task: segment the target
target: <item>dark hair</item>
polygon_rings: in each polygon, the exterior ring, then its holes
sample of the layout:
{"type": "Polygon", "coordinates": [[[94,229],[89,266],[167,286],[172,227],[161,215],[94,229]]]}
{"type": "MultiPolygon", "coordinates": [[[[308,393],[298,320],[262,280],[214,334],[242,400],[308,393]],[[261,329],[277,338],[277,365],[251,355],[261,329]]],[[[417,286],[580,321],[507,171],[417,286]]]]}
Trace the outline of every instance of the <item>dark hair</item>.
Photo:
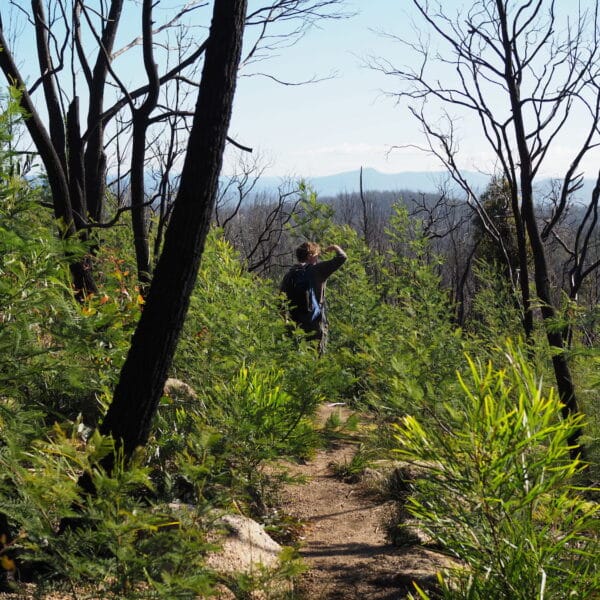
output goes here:
{"type": "Polygon", "coordinates": [[[296,257],[299,262],[306,262],[310,256],[319,256],[320,252],[320,247],[317,243],[308,241],[303,243],[296,248],[296,257]]]}

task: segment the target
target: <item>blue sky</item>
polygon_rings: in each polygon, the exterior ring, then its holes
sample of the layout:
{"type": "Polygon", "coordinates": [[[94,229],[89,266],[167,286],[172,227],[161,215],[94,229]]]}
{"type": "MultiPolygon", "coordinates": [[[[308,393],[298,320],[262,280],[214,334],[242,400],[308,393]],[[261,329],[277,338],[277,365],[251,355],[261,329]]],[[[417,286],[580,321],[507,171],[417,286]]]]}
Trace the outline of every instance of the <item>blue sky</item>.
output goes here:
{"type": "MultiPolygon", "coordinates": [[[[323,21],[320,28],[311,30],[296,46],[282,51],[280,56],[265,63],[261,68],[282,78],[299,80],[336,71],[336,78],[303,87],[282,87],[262,77],[242,77],[239,82],[231,132],[240,142],[252,146],[268,166],[267,174],[285,176],[319,176],[371,166],[383,172],[438,170],[441,166],[434,158],[411,148],[389,152],[391,146],[422,143],[421,131],[403,103],[398,104],[384,92],[394,91],[399,82],[365,67],[363,58],[370,56],[382,56],[397,64],[403,63],[405,51],[401,45],[379,34],[383,31],[414,40],[413,18],[415,14],[411,0],[353,0],[347,5],[358,14],[347,20],[323,21]]],[[[458,119],[455,123],[461,137],[461,165],[464,169],[494,171],[494,157],[487,147],[477,127],[467,120],[458,119]]],[[[546,169],[540,174],[546,176],[561,175],[574,154],[573,140],[576,127],[554,143],[554,151],[548,158],[546,169]]],[[[600,160],[597,152],[585,164],[587,177],[595,177],[600,160]]],[[[457,0],[444,0],[443,5],[449,14],[473,3],[457,0]]],[[[563,9],[573,5],[564,0],[559,0],[558,7],[563,9]]]]}
{"type": "Polygon", "coordinates": [[[397,46],[376,33],[385,28],[401,34],[407,30],[406,2],[391,0],[365,0],[347,3],[350,9],[358,13],[350,19],[322,22],[320,27],[312,29],[296,46],[283,50],[280,56],[259,66],[283,79],[303,80],[336,72],[333,78],[306,86],[284,87],[262,77],[242,77],[239,81],[231,131],[235,138],[254,147],[271,166],[268,174],[316,176],[369,167],[388,172],[407,170],[421,170],[424,166],[423,157],[412,151],[406,156],[388,155],[388,149],[404,137],[411,126],[417,132],[391,99],[383,96],[382,91],[390,82],[380,74],[365,67],[363,59],[370,55],[389,55],[398,51],[397,46]]]}
{"type": "MultiPolygon", "coordinates": [[[[389,32],[405,39],[415,39],[413,20],[415,13],[411,0],[347,0],[345,8],[357,14],[349,19],[322,21],[293,47],[281,49],[268,60],[242,69],[238,85],[230,133],[237,141],[254,149],[252,156],[266,169],[264,174],[285,177],[314,177],[370,167],[385,172],[440,170],[440,164],[432,157],[411,148],[390,151],[390,147],[423,143],[418,125],[409,113],[406,102],[398,103],[384,93],[396,90],[400,82],[366,67],[364,60],[371,56],[383,57],[400,66],[408,60],[405,47],[381,34],[389,32]],[[335,73],[335,77],[303,86],[282,86],[265,77],[253,75],[258,70],[285,80],[300,81],[335,73]]],[[[493,172],[495,163],[477,127],[465,119],[457,119],[455,125],[461,138],[460,164],[465,169],[493,172]]],[[[570,161],[575,151],[573,141],[581,131],[576,124],[557,140],[543,176],[559,175],[570,161]]],[[[118,47],[139,34],[139,4],[128,0],[118,47]]],[[[143,76],[134,50],[118,60],[128,84],[143,76]]],[[[174,6],[181,6],[184,0],[161,0],[154,12],[156,20],[161,23],[174,6]]],[[[34,48],[26,34],[18,40],[21,57],[30,65],[34,48]]],[[[230,147],[226,157],[225,172],[231,173],[239,162],[238,153],[230,147]]],[[[450,13],[473,3],[460,0],[443,0],[444,10],[450,13]]],[[[197,15],[203,27],[199,34],[200,39],[204,37],[210,13],[209,2],[197,15]]],[[[586,164],[586,177],[595,177],[600,159],[597,152],[586,164]]],[[[571,2],[558,0],[557,7],[570,10],[571,2]]],[[[263,6],[263,0],[249,0],[250,7],[263,6]]]]}

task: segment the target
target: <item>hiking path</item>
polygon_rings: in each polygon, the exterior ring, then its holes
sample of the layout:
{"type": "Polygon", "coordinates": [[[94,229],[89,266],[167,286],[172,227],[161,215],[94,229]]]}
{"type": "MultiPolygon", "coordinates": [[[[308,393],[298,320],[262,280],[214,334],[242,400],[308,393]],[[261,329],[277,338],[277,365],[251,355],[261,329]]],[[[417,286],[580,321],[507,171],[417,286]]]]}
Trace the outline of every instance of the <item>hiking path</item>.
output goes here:
{"type": "MultiPolygon", "coordinates": [[[[357,449],[356,443],[349,440],[330,445],[304,464],[289,464],[289,473],[301,479],[302,483],[286,484],[281,493],[281,508],[290,516],[300,521],[299,552],[308,568],[300,577],[296,587],[299,597],[311,600],[363,599],[368,600],[398,600],[406,598],[409,592],[414,592],[413,581],[425,589],[435,584],[437,571],[448,564],[448,558],[417,542],[395,545],[389,539],[389,526],[394,515],[395,503],[376,492],[362,480],[345,480],[335,474],[334,466],[348,464],[357,449]]],[[[339,411],[342,420],[350,413],[342,407],[326,404],[320,409],[319,420],[322,425],[333,411],[339,411]]]]}

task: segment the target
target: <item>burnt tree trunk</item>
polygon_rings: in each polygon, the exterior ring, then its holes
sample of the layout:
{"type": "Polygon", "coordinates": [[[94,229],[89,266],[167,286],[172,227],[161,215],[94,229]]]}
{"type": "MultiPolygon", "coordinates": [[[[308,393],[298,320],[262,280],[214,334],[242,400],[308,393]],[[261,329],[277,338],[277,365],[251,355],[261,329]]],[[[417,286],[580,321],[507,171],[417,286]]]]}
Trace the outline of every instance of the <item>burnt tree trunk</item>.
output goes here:
{"type": "MultiPolygon", "coordinates": [[[[579,409],[570,367],[565,352],[565,340],[563,336],[563,330],[555,327],[556,313],[552,297],[547,262],[543,244],[535,217],[531,186],[526,184],[523,190],[523,216],[531,246],[534,264],[534,275],[537,295],[541,302],[541,311],[546,327],[546,337],[553,352],[552,361],[558,392],[563,405],[562,412],[564,418],[577,413],[579,409]]],[[[582,431],[578,428],[571,437],[569,442],[574,448],[572,453],[574,456],[583,454],[583,448],[578,446],[579,441],[582,431]]]]}
{"type": "Polygon", "coordinates": [[[106,182],[106,155],[104,151],[104,122],[102,118],[106,82],[114,44],[121,17],[124,0],[112,0],[105,26],[102,32],[101,42],[95,65],[92,72],[88,74],[89,102],[87,121],[87,136],[84,156],[85,178],[85,193],[87,205],[91,219],[96,222],[101,222],[103,217],[106,182]]]}
{"type": "Polygon", "coordinates": [[[529,280],[528,253],[527,244],[526,230],[521,213],[518,200],[518,192],[516,187],[516,183],[513,183],[511,193],[512,211],[515,223],[518,253],[518,260],[519,266],[518,281],[521,293],[522,309],[521,307],[522,323],[527,341],[531,342],[534,331],[534,319],[529,280]]]}
{"type": "MultiPolygon", "coordinates": [[[[66,139],[62,117],[57,111],[58,103],[56,90],[46,76],[44,80],[44,87],[49,107],[50,135],[46,130],[29,94],[4,37],[0,21],[0,68],[7,78],[19,91],[19,104],[26,114],[25,124],[44,164],[53,201],[54,215],[58,223],[61,237],[66,238],[77,235],[76,219],[85,220],[86,215],[74,214],[65,147],[66,139]],[[56,123],[57,118],[61,123],[56,123]]],[[[73,283],[77,297],[81,299],[90,293],[98,291],[92,275],[88,259],[71,261],[70,267],[73,283]]],[[[38,40],[38,50],[42,65],[50,64],[48,57],[44,53],[47,49],[47,44],[42,36],[38,40]]],[[[36,30],[44,25],[40,22],[43,15],[40,2],[34,2],[36,22],[36,30]]]]}
{"type": "Polygon", "coordinates": [[[103,434],[111,434],[127,456],[147,441],[151,425],[183,325],[196,279],[215,201],[218,181],[231,113],[240,56],[247,0],[216,0],[195,113],[179,189],[160,258],[148,294],[147,300],[116,388],[112,402],[100,429],[103,434]]]}
{"type": "MultiPolygon", "coordinates": [[[[521,209],[520,213],[529,241],[534,265],[533,272],[536,292],[541,304],[541,311],[545,327],[547,340],[553,352],[552,361],[558,393],[563,404],[562,413],[564,418],[578,412],[578,404],[571,372],[565,352],[565,346],[562,332],[556,329],[554,323],[556,312],[552,296],[545,250],[536,218],[533,196],[533,173],[531,153],[529,149],[520,94],[520,78],[515,75],[512,62],[512,49],[505,10],[501,1],[496,1],[502,25],[502,38],[505,50],[505,78],[509,92],[520,165],[521,209]]],[[[584,449],[578,446],[582,431],[579,427],[572,435],[569,442],[572,447],[571,455],[575,456],[584,454],[584,449]]],[[[521,269],[527,264],[521,257],[521,269]]],[[[519,253],[523,251],[519,241],[519,253]]]]}
{"type": "Polygon", "coordinates": [[[150,252],[146,219],[147,209],[145,205],[144,188],[144,180],[146,137],[151,112],[156,107],[159,96],[160,84],[157,68],[153,58],[152,35],[152,0],[144,0],[142,16],[143,44],[143,53],[145,69],[149,80],[149,90],[145,100],[140,108],[134,110],[132,119],[133,123],[131,169],[131,189],[132,223],[138,275],[141,293],[145,296],[151,280],[151,271],[150,252]]]}

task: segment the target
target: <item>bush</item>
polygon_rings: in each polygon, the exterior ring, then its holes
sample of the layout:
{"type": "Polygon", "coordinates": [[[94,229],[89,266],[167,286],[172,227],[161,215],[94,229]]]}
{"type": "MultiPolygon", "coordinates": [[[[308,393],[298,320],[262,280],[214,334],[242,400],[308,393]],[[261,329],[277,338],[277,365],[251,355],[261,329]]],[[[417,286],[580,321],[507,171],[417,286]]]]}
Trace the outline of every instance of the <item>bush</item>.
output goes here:
{"type": "Polygon", "coordinates": [[[79,413],[85,414],[87,424],[95,424],[101,411],[100,401],[107,390],[114,385],[129,345],[129,338],[140,310],[136,294],[126,296],[121,293],[126,284],[118,266],[109,256],[103,259],[103,267],[113,278],[98,295],[89,297],[81,304],[74,299],[71,287],[67,255],[72,257],[86,252],[86,248],[77,242],[61,240],[53,233],[52,219],[40,209],[40,190],[32,187],[24,179],[6,176],[0,188],[0,395],[18,400],[28,406],[41,407],[55,418],[69,417],[75,419],[79,413]],[[120,274],[120,286],[115,285],[114,278],[120,274]]]}
{"type": "Polygon", "coordinates": [[[452,323],[453,311],[433,266],[422,260],[428,249],[427,241],[408,230],[408,217],[405,210],[397,207],[387,234],[393,243],[391,249],[382,255],[370,252],[355,232],[345,227],[336,233],[334,239],[343,239],[349,254],[348,263],[336,274],[330,295],[331,351],[325,358],[330,374],[327,380],[333,383],[328,396],[339,395],[336,399],[374,410],[386,417],[395,418],[424,404],[434,410],[437,401],[448,396],[451,390],[456,387],[454,372],[463,350],[462,334],[452,323]]]}
{"type": "Polygon", "coordinates": [[[194,598],[211,590],[212,578],[204,563],[207,525],[204,521],[202,505],[197,510],[179,511],[169,504],[149,504],[149,493],[153,486],[148,469],[134,463],[125,467],[121,456],[110,477],[99,466],[99,461],[114,449],[110,440],[95,434],[84,444],[78,424],[56,424],[47,434],[39,415],[3,407],[1,411],[3,444],[0,454],[0,508],[7,518],[12,536],[0,550],[4,568],[9,571],[17,565],[21,577],[32,576],[46,586],[68,584],[82,588],[93,586],[96,594],[111,597],[194,598]],[[82,472],[90,473],[97,493],[91,496],[81,494],[77,481],[82,472]],[[76,518],[77,525],[60,532],[59,526],[64,520],[76,518]]]}
{"type": "Polygon", "coordinates": [[[470,360],[470,382],[461,378],[462,404],[446,405],[441,427],[424,429],[415,417],[406,416],[397,429],[397,456],[418,464],[423,474],[417,481],[407,508],[443,548],[458,558],[465,565],[452,572],[447,580],[442,578],[444,597],[473,599],[590,598],[600,589],[598,506],[584,495],[592,490],[578,487],[578,478],[587,465],[570,457],[567,439],[581,425],[582,416],[560,419],[560,403],[551,389],[546,395],[521,353],[509,346],[507,351],[508,367],[495,371],[490,363],[483,369],[470,360]]]}

